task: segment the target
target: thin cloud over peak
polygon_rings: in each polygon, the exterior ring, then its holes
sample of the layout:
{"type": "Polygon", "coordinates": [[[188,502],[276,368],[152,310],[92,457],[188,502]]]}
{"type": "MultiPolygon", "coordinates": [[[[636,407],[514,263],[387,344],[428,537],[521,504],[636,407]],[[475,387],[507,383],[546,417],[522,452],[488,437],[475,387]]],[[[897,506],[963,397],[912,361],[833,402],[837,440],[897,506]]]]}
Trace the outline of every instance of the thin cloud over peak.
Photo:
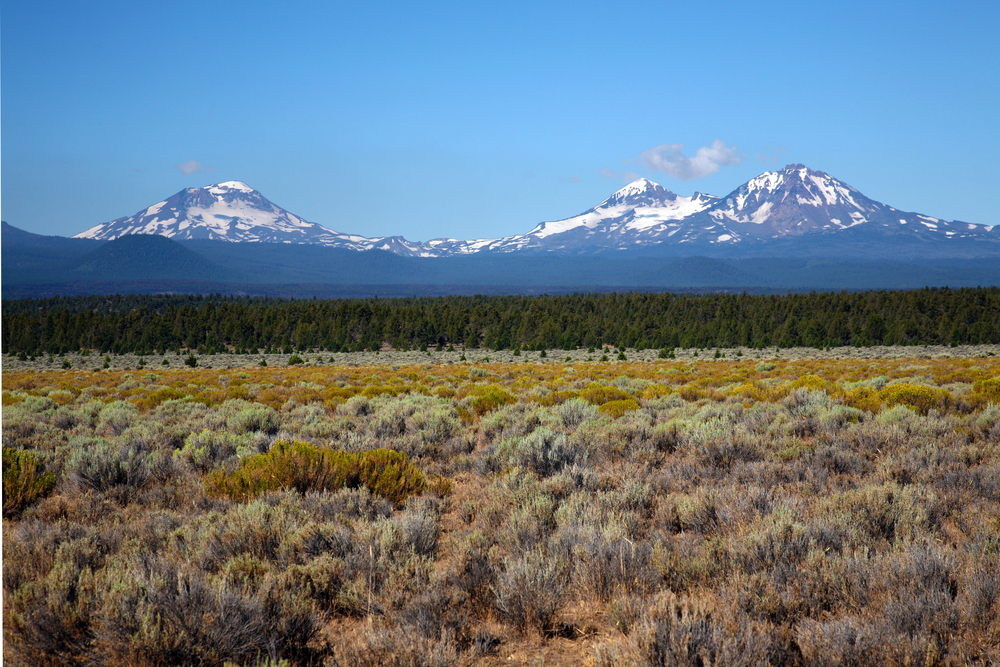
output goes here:
{"type": "Polygon", "coordinates": [[[618,171],[614,171],[607,168],[602,168],[597,171],[603,178],[620,181],[626,183],[630,183],[642,177],[637,173],[629,170],[618,171]]]}
{"type": "Polygon", "coordinates": [[[205,167],[196,160],[192,159],[185,162],[176,164],[176,166],[180,172],[186,176],[199,172],[210,172],[215,171],[210,167],[205,167]]]}
{"type": "Polygon", "coordinates": [[[715,139],[711,145],[699,148],[692,158],[683,154],[684,144],[665,144],[643,151],[639,158],[645,167],[685,181],[704,177],[717,172],[721,166],[740,164],[743,158],[736,145],[729,147],[720,139],[715,139]]]}

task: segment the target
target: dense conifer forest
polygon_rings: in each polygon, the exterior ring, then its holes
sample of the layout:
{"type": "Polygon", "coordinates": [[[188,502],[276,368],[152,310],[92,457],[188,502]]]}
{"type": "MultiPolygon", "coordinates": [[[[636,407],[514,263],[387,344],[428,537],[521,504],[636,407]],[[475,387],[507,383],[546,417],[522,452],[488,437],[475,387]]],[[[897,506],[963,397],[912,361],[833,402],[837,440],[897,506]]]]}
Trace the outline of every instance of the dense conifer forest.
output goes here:
{"type": "Polygon", "coordinates": [[[1000,288],[927,288],[919,290],[792,294],[774,297],[742,294],[679,295],[668,293],[575,294],[556,296],[491,296],[345,300],[287,300],[270,298],[178,295],[81,297],[3,301],[3,351],[28,354],[66,352],[83,349],[120,353],[196,349],[202,352],[320,350],[342,352],[370,349],[461,346],[495,349],[569,349],[607,344],[637,349],[686,347],[796,347],[1000,343],[1000,288]]]}

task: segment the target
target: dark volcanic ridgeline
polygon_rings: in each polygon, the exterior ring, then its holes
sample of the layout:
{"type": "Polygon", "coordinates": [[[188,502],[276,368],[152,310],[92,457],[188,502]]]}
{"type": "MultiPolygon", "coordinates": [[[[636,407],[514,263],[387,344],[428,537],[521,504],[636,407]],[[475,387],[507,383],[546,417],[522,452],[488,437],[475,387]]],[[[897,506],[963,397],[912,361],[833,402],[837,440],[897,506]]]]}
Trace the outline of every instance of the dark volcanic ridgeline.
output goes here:
{"type": "Polygon", "coordinates": [[[1000,287],[854,293],[816,293],[779,296],[755,296],[746,294],[674,295],[667,293],[576,294],[559,296],[461,296],[426,298],[342,300],[288,300],[241,297],[143,296],[85,297],[3,302],[3,350],[8,353],[60,353],[81,349],[148,354],[167,350],[196,349],[203,351],[309,350],[356,351],[390,345],[397,349],[448,345],[497,349],[572,349],[607,344],[638,349],[686,347],[806,347],[929,344],[1000,344],[1000,287]]]}
{"type": "Polygon", "coordinates": [[[345,297],[467,294],[558,293],[615,289],[732,290],[764,293],[778,290],[907,289],[935,286],[966,287],[1000,284],[1000,262],[985,257],[907,262],[781,257],[626,257],[619,255],[575,256],[529,253],[500,253],[438,258],[409,257],[382,250],[359,251],[308,244],[240,243],[201,240],[180,242],[154,235],[134,235],[107,242],[34,235],[4,224],[2,251],[3,296],[7,299],[67,295],[174,292],[244,294],[332,298],[345,297]]]}

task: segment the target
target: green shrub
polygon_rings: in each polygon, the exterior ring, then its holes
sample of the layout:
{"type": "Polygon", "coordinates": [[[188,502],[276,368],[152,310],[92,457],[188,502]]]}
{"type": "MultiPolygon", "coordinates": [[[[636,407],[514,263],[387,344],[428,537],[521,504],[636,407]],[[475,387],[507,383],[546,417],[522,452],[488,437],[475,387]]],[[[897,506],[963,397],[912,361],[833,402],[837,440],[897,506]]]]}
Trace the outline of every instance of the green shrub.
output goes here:
{"type": "Polygon", "coordinates": [[[45,471],[44,466],[31,451],[2,447],[3,509],[3,517],[14,516],[37,499],[48,495],[54,487],[56,482],[54,474],[45,471]]]}
{"type": "Polygon", "coordinates": [[[311,491],[365,487],[371,492],[382,496],[400,505],[408,496],[422,492],[426,487],[426,478],[409,460],[405,454],[391,450],[381,449],[355,453],[320,448],[305,442],[277,441],[268,453],[254,456],[244,460],[240,468],[232,472],[217,469],[206,478],[206,488],[211,495],[224,496],[244,501],[268,491],[280,489],[294,489],[302,494],[311,491]]]}
{"type": "Polygon", "coordinates": [[[836,431],[842,428],[849,423],[858,423],[863,420],[864,414],[861,410],[847,406],[841,405],[834,405],[830,407],[823,409],[819,412],[819,422],[825,428],[832,431],[836,431]]]}

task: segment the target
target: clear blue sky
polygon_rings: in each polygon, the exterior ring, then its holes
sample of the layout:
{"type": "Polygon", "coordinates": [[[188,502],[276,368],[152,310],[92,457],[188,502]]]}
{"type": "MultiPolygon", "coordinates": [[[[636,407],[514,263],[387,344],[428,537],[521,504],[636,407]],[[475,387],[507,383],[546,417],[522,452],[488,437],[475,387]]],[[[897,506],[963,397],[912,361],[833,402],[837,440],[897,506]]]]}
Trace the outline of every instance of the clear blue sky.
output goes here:
{"type": "Polygon", "coordinates": [[[522,233],[541,221],[570,217],[600,202],[632,174],[645,176],[684,196],[698,190],[722,196],[763,171],[799,162],[842,179],[870,197],[904,210],[986,224],[1000,224],[1000,2],[763,2],[352,2],[99,2],[6,0],[0,7],[0,114],[3,220],[36,233],[69,235],[146,207],[186,187],[242,179],[281,207],[332,229],[369,236],[399,234],[416,241],[443,236],[471,238],[522,233]],[[714,144],[722,148],[693,166],[683,160],[714,144]],[[646,152],[673,143],[682,149],[646,152]]]}

